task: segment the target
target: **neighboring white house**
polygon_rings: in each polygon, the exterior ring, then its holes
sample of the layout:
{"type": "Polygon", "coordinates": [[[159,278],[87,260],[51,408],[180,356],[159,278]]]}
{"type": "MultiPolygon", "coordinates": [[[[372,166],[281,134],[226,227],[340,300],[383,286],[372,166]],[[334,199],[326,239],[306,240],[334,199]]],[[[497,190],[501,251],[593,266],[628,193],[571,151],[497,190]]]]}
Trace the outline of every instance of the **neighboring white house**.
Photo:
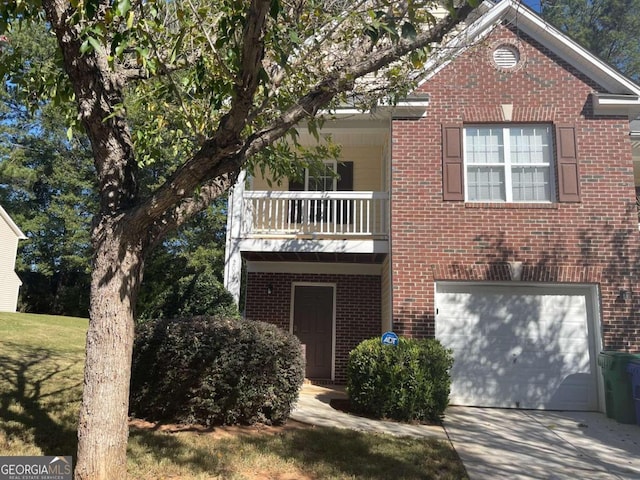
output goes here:
{"type": "Polygon", "coordinates": [[[14,270],[18,243],[19,240],[27,238],[2,207],[0,205],[0,311],[9,312],[15,312],[17,308],[17,304],[19,289],[22,283],[14,270]]]}

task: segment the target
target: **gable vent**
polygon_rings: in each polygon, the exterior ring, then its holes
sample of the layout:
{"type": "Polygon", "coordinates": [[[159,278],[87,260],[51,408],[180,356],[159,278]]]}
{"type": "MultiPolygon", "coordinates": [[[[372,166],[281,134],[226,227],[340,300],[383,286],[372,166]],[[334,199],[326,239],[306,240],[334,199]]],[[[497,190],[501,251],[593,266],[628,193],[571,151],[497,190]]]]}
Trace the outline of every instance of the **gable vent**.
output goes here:
{"type": "Polygon", "coordinates": [[[495,64],[498,68],[505,69],[514,69],[518,64],[520,60],[520,54],[518,50],[515,46],[511,45],[503,45],[505,44],[499,46],[494,50],[493,55],[493,60],[495,64]]]}

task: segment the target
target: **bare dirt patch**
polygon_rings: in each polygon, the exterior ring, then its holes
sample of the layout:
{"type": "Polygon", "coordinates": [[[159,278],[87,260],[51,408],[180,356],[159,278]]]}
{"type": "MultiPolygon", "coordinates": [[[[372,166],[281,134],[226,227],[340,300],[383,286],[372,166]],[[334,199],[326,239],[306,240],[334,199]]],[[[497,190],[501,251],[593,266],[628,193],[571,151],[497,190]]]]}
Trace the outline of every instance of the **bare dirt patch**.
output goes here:
{"type": "Polygon", "coordinates": [[[129,422],[129,426],[134,429],[172,434],[187,432],[197,434],[210,436],[216,439],[244,436],[265,435],[276,435],[289,430],[306,429],[311,429],[315,427],[293,420],[288,420],[284,425],[274,426],[261,424],[206,427],[202,425],[182,424],[151,422],[140,419],[132,418],[129,422]]]}

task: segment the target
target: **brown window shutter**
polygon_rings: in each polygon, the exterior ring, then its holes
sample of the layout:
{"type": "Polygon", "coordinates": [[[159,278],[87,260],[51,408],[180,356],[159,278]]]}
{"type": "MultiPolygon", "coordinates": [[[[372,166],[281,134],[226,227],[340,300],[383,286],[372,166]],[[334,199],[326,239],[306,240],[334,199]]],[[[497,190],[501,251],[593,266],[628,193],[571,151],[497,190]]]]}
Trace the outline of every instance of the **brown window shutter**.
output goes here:
{"type": "Polygon", "coordinates": [[[557,170],[559,202],[580,202],[580,189],[578,159],[575,132],[575,127],[572,125],[556,125],[557,170]]]}
{"type": "Polygon", "coordinates": [[[458,125],[442,125],[442,136],[443,158],[442,166],[443,170],[442,174],[443,188],[443,200],[448,201],[464,201],[464,173],[462,143],[462,126],[458,125]]]}

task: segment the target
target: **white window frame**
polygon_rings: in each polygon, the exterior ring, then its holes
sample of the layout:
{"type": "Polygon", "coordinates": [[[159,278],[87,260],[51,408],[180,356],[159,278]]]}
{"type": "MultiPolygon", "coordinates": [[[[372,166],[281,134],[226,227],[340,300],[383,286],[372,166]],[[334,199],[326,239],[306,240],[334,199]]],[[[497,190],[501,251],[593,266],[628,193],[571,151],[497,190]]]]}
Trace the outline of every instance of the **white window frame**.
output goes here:
{"type": "MultiPolygon", "coordinates": [[[[326,167],[330,168],[334,173],[332,181],[332,189],[323,191],[337,191],[337,160],[324,160],[323,163],[326,167]]],[[[309,182],[310,178],[315,178],[310,175],[310,169],[305,167],[305,174],[304,187],[305,191],[309,191],[309,182]]]]}
{"type": "Polygon", "coordinates": [[[554,203],[557,201],[555,173],[557,161],[555,157],[553,129],[551,124],[470,124],[463,127],[463,157],[465,201],[475,203],[541,203],[545,204],[554,203]],[[523,127],[528,128],[535,127],[548,129],[548,135],[549,163],[511,163],[511,145],[510,130],[523,127]],[[483,128],[502,129],[502,133],[504,162],[469,164],[467,150],[467,129],[471,128],[483,128]],[[550,198],[545,200],[513,200],[513,194],[512,171],[513,166],[522,167],[544,167],[549,169],[549,186],[550,198]],[[505,195],[505,200],[484,199],[469,200],[469,177],[468,170],[469,166],[474,166],[497,167],[504,169],[505,195]]]}

